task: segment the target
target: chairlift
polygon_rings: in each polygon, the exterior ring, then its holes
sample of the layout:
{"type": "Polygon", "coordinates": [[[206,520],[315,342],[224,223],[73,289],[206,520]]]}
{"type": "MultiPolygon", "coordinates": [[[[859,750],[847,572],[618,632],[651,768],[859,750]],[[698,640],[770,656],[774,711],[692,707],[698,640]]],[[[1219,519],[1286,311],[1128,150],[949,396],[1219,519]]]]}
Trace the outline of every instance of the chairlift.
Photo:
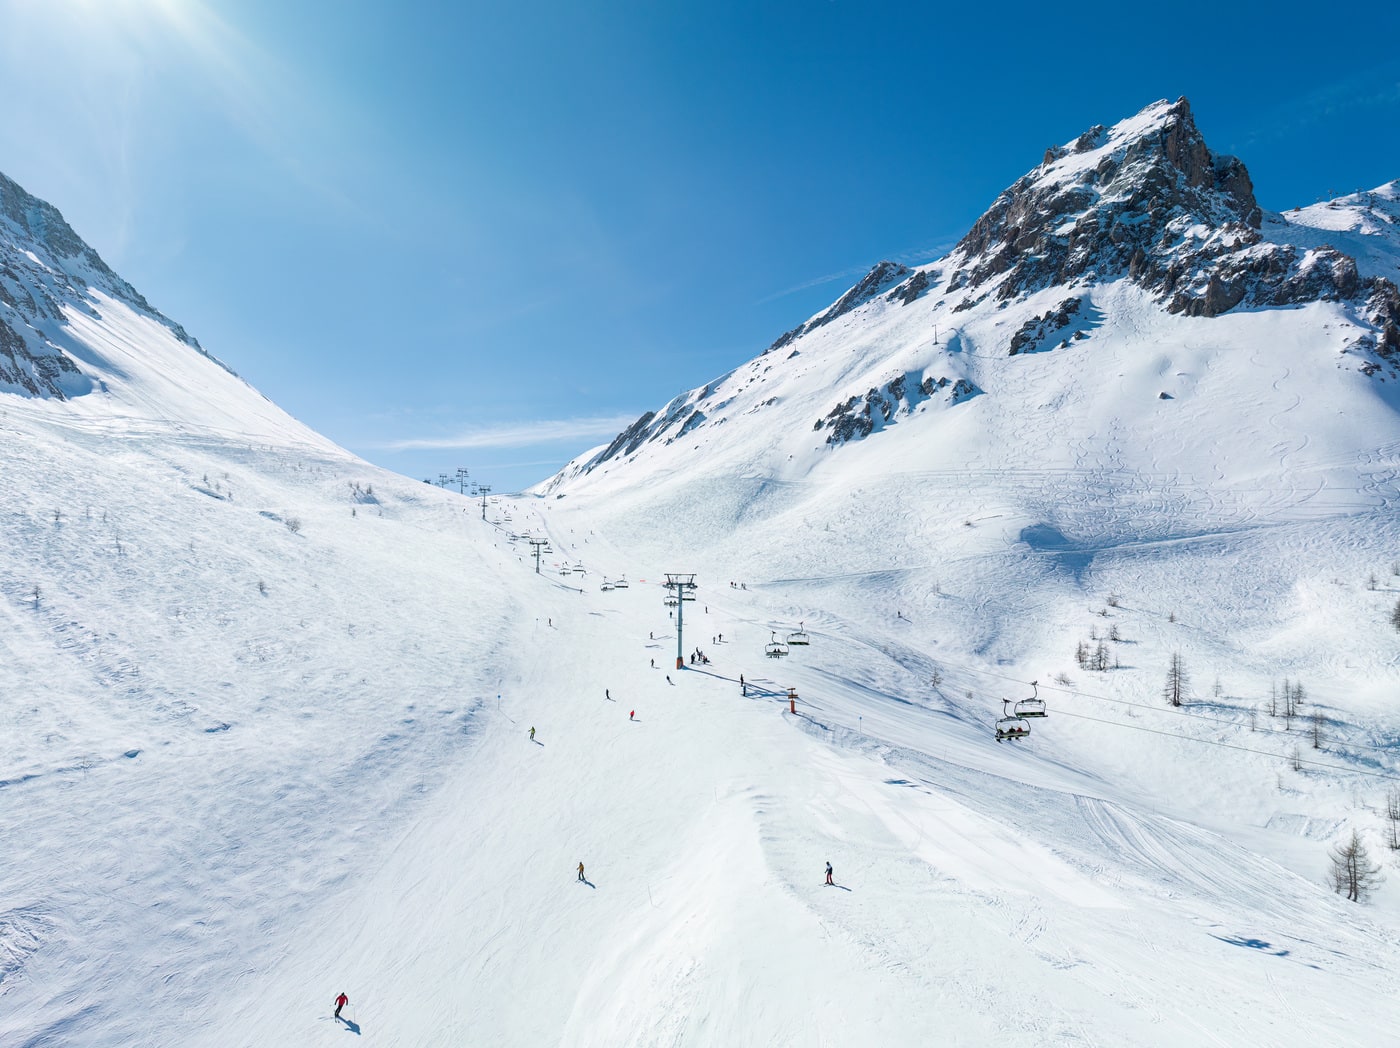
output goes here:
{"type": "Polygon", "coordinates": [[[995,722],[995,735],[998,742],[1008,739],[1017,739],[1029,736],[1031,728],[1028,722],[1010,712],[1009,707],[1011,700],[1003,698],[1004,708],[1004,716],[995,722]]]}
{"type": "Polygon", "coordinates": [[[614,584],[610,582],[605,580],[601,585],[600,589],[605,592],[613,590],[615,588],[614,584]]]}
{"type": "Polygon", "coordinates": [[[664,601],[665,606],[670,607],[675,607],[679,604],[677,598],[673,596],[667,596],[664,601]]]}
{"type": "Polygon", "coordinates": [[[624,574],[620,579],[614,582],[614,588],[620,589],[629,588],[624,574]]]}
{"type": "Polygon", "coordinates": [[[810,638],[803,628],[804,624],[799,622],[799,630],[788,635],[787,640],[788,645],[805,646],[810,645],[810,638]]]}
{"type": "Polygon", "coordinates": [[[772,641],[766,646],[765,651],[766,656],[772,658],[780,658],[788,655],[789,651],[788,647],[785,643],[777,641],[776,636],[776,632],[772,632],[772,641]]]}
{"type": "Polygon", "coordinates": [[[1018,701],[1015,706],[1015,715],[1023,718],[1034,717],[1042,718],[1047,716],[1045,701],[1038,698],[1038,682],[1032,681],[1033,697],[1018,701]]]}
{"type": "Polygon", "coordinates": [[[571,570],[568,565],[564,565],[564,566],[560,568],[559,573],[561,575],[571,575],[571,570]]]}

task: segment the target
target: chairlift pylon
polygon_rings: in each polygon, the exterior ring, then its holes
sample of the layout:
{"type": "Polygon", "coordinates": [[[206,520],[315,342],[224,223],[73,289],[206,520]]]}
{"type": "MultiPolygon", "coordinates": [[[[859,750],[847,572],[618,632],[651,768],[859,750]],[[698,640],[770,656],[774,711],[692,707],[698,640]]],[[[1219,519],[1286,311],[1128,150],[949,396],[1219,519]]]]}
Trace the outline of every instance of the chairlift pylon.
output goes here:
{"type": "Polygon", "coordinates": [[[1011,700],[1003,698],[1004,708],[1004,716],[998,719],[995,724],[995,735],[998,742],[1008,739],[1017,739],[1029,736],[1031,728],[1028,722],[1010,711],[1009,707],[1011,700]]]}
{"type": "Polygon", "coordinates": [[[1018,701],[1015,706],[1015,715],[1023,718],[1030,717],[1047,717],[1045,701],[1038,698],[1038,682],[1032,680],[1033,696],[1029,698],[1018,701]]]}

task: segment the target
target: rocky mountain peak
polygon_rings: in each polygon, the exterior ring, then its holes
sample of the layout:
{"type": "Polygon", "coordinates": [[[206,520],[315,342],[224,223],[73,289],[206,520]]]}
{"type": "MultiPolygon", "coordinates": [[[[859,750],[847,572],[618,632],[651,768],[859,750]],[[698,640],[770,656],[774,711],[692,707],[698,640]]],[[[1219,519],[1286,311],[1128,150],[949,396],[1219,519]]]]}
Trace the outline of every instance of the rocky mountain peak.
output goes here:
{"type": "MultiPolygon", "coordinates": [[[[1261,233],[1262,214],[1246,167],[1238,158],[1210,151],[1195,122],[1187,99],[1159,101],[1111,128],[1096,125],[1066,144],[1048,149],[1039,165],[1003,192],[950,254],[947,293],[960,292],[965,296],[955,308],[967,309],[990,296],[1003,301],[1051,287],[1073,287],[1125,278],[1158,295],[1169,312],[1213,317],[1239,306],[1275,306],[1322,300],[1364,300],[1380,332],[1394,330],[1394,285],[1385,279],[1360,277],[1354,259],[1326,245],[1310,249],[1266,240],[1261,233]]],[[[1400,350],[1385,334],[1376,343],[1383,355],[1400,350]]]]}
{"type": "Polygon", "coordinates": [[[1111,128],[1095,126],[1067,144],[1048,149],[1041,164],[1003,192],[954,249],[960,263],[952,284],[973,291],[995,282],[998,298],[1090,278],[1104,279],[1147,272],[1154,261],[1194,240],[1210,240],[1214,247],[1256,243],[1262,215],[1247,170],[1237,158],[1211,153],[1196,125],[1186,98],[1173,103],[1158,102],[1111,128]]]}

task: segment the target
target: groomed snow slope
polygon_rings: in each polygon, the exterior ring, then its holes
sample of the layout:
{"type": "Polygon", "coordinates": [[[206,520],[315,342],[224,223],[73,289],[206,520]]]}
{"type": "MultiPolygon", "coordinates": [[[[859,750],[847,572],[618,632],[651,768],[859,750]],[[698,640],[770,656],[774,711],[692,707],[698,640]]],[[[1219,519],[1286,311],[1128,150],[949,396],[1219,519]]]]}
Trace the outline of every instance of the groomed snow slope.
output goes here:
{"type": "Polygon", "coordinates": [[[331,1044],[454,1045],[1376,1044],[1395,1023],[1400,936],[1393,887],[1359,908],[1326,888],[1327,847],[1352,824],[1386,862],[1377,810],[1394,773],[1396,636],[1382,621],[1400,583],[1386,572],[1396,540],[1384,452],[1367,465],[1283,458],[1274,482],[1236,477],[1227,498],[1164,482],[1135,494],[1063,461],[965,473],[878,472],[859,446],[825,479],[744,485],[721,477],[557,499],[472,501],[385,474],[338,452],[150,424],[89,426],[49,405],[7,397],[0,406],[9,496],[3,513],[0,821],[0,1043],[30,1046],[331,1044]],[[1250,732],[1245,713],[1283,675],[1302,680],[1329,718],[1329,741],[1300,772],[1275,757],[1306,739],[1250,732]],[[708,666],[673,670],[677,640],[656,582],[666,570],[700,573],[683,646],[709,654],[708,666]],[[997,745],[989,729],[1001,694],[1022,698],[1035,676],[1052,709],[1025,743],[997,745]],[[1168,652],[1183,649],[1203,697],[1219,672],[1224,696],[1172,716],[1158,698],[1168,652]],[[1088,545],[1031,530],[1030,505],[1115,521],[1088,545]],[[1118,624],[1122,668],[1100,675],[1073,666],[1074,641],[1118,624]],[[814,643],[780,661],[763,658],[764,642],[803,621],[814,643]],[[540,575],[511,535],[529,530],[555,541],[540,575]],[[331,998],[344,989],[353,1027],[330,1020],[331,998]],[[603,592],[600,581],[627,572],[630,588],[603,592]],[[797,687],[799,715],[786,714],[785,688],[797,687]]]}

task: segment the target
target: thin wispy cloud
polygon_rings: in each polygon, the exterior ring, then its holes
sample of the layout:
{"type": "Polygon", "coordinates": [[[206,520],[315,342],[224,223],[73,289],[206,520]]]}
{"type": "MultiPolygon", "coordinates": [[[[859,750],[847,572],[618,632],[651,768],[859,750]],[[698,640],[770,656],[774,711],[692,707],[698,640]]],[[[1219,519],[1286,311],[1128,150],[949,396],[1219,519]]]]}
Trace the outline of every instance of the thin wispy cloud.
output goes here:
{"type": "MultiPolygon", "coordinates": [[[[755,304],[760,305],[813,288],[838,281],[853,281],[869,271],[869,267],[852,267],[810,279],[801,283],[770,294],[758,300],[755,304]]],[[[901,264],[910,265],[922,265],[942,257],[957,243],[958,237],[941,239],[932,245],[904,250],[884,257],[901,264]]]]}
{"type": "Polygon", "coordinates": [[[815,287],[841,280],[848,280],[865,273],[866,269],[858,267],[853,267],[822,276],[813,278],[801,283],[770,294],[758,300],[755,304],[760,305],[815,287]]]}
{"type": "Polygon", "coordinates": [[[1391,61],[1375,68],[1364,70],[1289,98],[1267,113],[1266,119],[1247,133],[1242,144],[1289,135],[1296,135],[1301,127],[1335,118],[1344,113],[1360,109],[1385,109],[1400,103],[1400,62],[1391,61]]]}
{"type": "Polygon", "coordinates": [[[637,420],[632,414],[611,416],[554,420],[544,419],[503,425],[476,427],[451,435],[403,439],[384,443],[381,448],[396,451],[528,447],[560,442],[612,437],[637,420]]]}

